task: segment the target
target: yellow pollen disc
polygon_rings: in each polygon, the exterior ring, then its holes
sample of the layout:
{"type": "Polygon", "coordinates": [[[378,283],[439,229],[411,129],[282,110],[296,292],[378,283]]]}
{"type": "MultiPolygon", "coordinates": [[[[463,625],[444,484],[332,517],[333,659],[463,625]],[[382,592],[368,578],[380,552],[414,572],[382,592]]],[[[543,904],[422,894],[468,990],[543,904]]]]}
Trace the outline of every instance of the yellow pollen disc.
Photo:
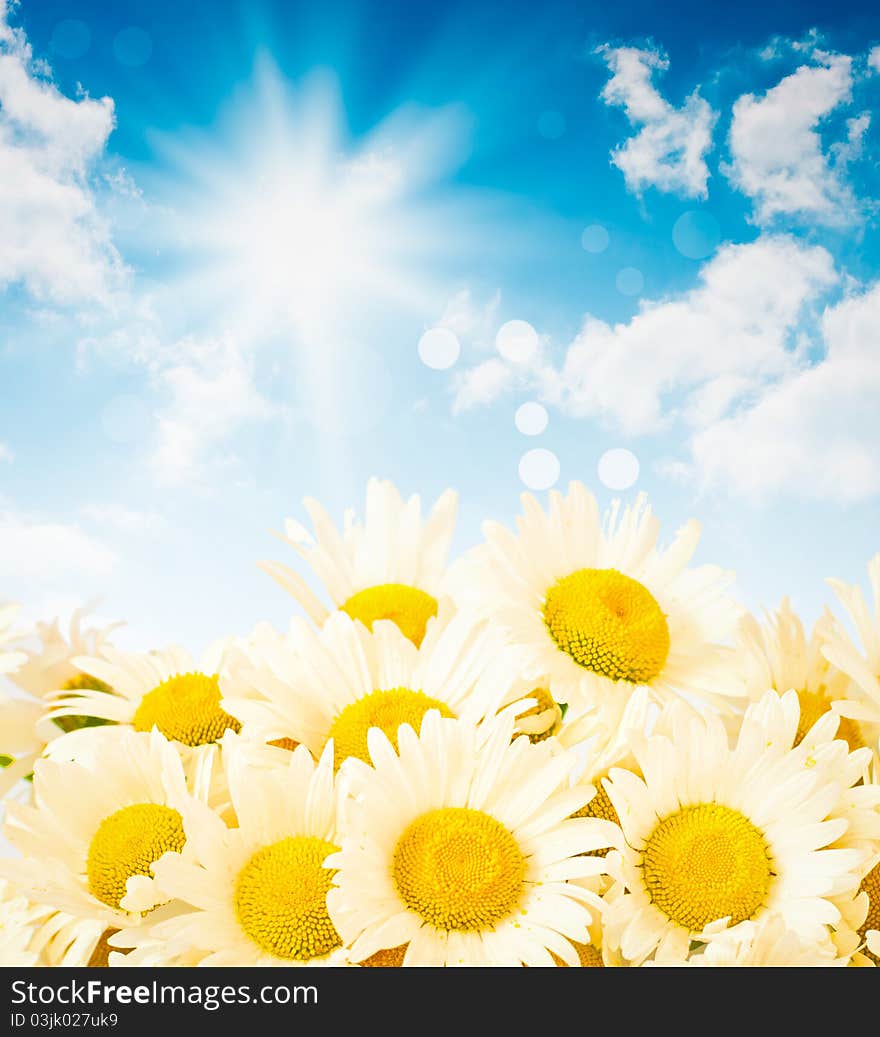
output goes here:
{"type": "MultiPolygon", "coordinates": [[[[605,967],[601,951],[591,944],[583,944],[571,941],[578,955],[580,962],[580,967],[605,967]]],[[[564,961],[551,952],[551,954],[557,966],[562,967],[568,967],[564,961]]]]}
{"type": "Polygon", "coordinates": [[[180,813],[164,804],[144,803],[122,808],[102,821],[91,841],[88,852],[86,869],[90,891],[97,899],[111,907],[118,908],[125,893],[127,879],[135,875],[152,876],[152,864],[167,851],[181,852],[186,840],[180,813]]]}
{"type": "MultiPolygon", "coordinates": [[[[828,712],[831,706],[831,701],[820,692],[799,691],[798,695],[800,706],[800,716],[794,745],[798,745],[818,719],[828,712]]],[[[847,741],[851,751],[861,748],[866,744],[861,737],[857,722],[845,717],[841,717],[835,738],[847,741]]]]}
{"type": "Polygon", "coordinates": [[[375,621],[385,619],[393,621],[405,636],[418,647],[423,640],[428,622],[438,611],[438,602],[433,596],[418,588],[403,584],[389,583],[368,588],[357,592],[340,607],[353,619],[359,620],[370,629],[375,621]]]}
{"type": "Polygon", "coordinates": [[[528,693],[524,698],[536,700],[536,704],[518,716],[517,721],[518,725],[527,718],[541,716],[549,711],[548,720],[548,726],[542,731],[523,730],[532,743],[540,742],[552,736],[557,731],[561,717],[560,709],[547,688],[537,687],[528,693]]]}
{"type": "Polygon", "coordinates": [[[333,738],[335,763],[338,768],[347,757],[355,757],[367,763],[371,762],[368,750],[367,735],[370,728],[377,727],[383,731],[396,749],[398,730],[401,724],[409,724],[418,734],[425,714],[432,709],[437,709],[443,717],[451,718],[455,716],[446,704],[423,693],[406,688],[395,688],[388,690],[377,690],[345,707],[332,723],[328,737],[333,738]]]}
{"type": "Polygon", "coordinates": [[[557,581],[547,592],[543,610],[544,620],[557,646],[579,665],[610,680],[647,684],[661,673],[669,652],[670,640],[666,617],[649,591],[639,582],[614,569],[580,569],[557,581]]]}
{"type": "Polygon", "coordinates": [[[394,948],[380,950],[359,963],[362,967],[402,967],[405,954],[408,944],[404,944],[394,948]]]}
{"type": "Polygon", "coordinates": [[[435,809],[419,816],[404,831],[394,850],[392,872],[395,884],[405,904],[438,930],[478,931],[490,929],[513,912],[522,899],[525,884],[526,860],[512,834],[496,819],[481,811],[462,807],[435,809]]]}
{"type": "MultiPolygon", "coordinates": [[[[606,820],[618,825],[620,821],[618,814],[600,780],[596,778],[593,782],[597,790],[596,794],[592,800],[573,814],[574,817],[596,818],[606,820]]],[[[586,855],[606,856],[611,847],[606,847],[590,852],[586,855]]]]}
{"type": "Polygon", "coordinates": [[[643,871],[645,884],[654,905],[681,927],[696,932],[717,919],[729,917],[731,926],[752,917],[765,901],[774,875],[768,849],[762,833],[742,813],[721,804],[706,803],[683,808],[661,821],[651,835],[643,852],[643,871]]]}
{"type": "Polygon", "coordinates": [[[281,959],[302,961],[324,956],[342,944],[329,916],[325,900],[335,871],[322,867],[326,857],[339,849],[334,844],[311,835],[285,838],[258,851],[239,873],[234,892],[234,906],[243,931],[263,950],[281,959]]]}
{"type": "MultiPolygon", "coordinates": [[[[860,885],[859,892],[867,893],[869,900],[869,906],[866,919],[859,931],[860,936],[863,942],[869,930],[880,930],[880,862],[865,876],[860,885]]],[[[863,952],[880,966],[880,958],[864,947],[863,952]]]]}
{"type": "Polygon", "coordinates": [[[218,676],[192,672],[173,676],[146,694],[141,701],[132,721],[135,730],[149,731],[155,726],[168,738],[190,746],[196,746],[217,741],[228,728],[238,733],[241,726],[237,720],[221,709],[218,676]]]}

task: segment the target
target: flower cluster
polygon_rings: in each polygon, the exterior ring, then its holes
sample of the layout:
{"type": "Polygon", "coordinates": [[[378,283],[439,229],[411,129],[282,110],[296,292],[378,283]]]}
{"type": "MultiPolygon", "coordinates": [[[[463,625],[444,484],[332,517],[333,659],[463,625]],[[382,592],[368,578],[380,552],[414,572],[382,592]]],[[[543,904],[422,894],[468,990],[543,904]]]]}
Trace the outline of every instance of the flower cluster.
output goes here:
{"type": "Polygon", "coordinates": [[[637,966],[862,965],[880,964],[880,554],[869,565],[873,604],[857,588],[830,581],[840,605],[808,633],[787,600],[761,620],[745,614],[730,596],[732,574],[713,566],[691,566],[700,531],[691,521],[662,549],[658,523],[643,497],[601,515],[594,496],[580,483],[550,494],[546,508],[526,493],[515,531],[488,521],[483,543],[450,564],[457,498],[448,490],[425,516],[418,497],[404,500],[390,482],[370,481],[363,518],[350,514],[340,530],[315,501],[305,501],[313,530],[288,520],[284,537],[305,565],[263,564],[302,608],[285,631],[262,622],[250,634],[214,644],[197,660],[175,645],[136,655],[113,646],[112,630],[88,629],[81,613],[64,632],[56,625],[18,630],[15,607],[0,608],[0,670],[9,689],[0,700],[0,781],[7,839],[17,852],[0,860],[0,965],[637,966]]]}

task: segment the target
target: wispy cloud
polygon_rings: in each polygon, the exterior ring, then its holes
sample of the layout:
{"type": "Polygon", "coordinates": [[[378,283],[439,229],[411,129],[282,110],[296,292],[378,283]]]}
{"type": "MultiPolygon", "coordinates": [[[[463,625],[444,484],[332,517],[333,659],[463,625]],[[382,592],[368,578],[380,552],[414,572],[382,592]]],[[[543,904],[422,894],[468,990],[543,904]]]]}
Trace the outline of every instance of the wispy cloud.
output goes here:
{"type": "Polygon", "coordinates": [[[665,99],[654,84],[654,75],[668,70],[669,61],[660,49],[614,48],[606,45],[598,49],[612,73],[600,96],[607,104],[623,108],[630,122],[639,131],[612,151],[612,161],[623,173],[628,189],[639,194],[649,187],[690,197],[707,197],[709,173],[705,158],[712,145],[712,133],[718,115],[696,89],[686,98],[682,108],[676,108],[665,99]]]}
{"type": "Polygon", "coordinates": [[[880,494],[880,458],[876,452],[880,423],[876,401],[880,392],[880,284],[860,286],[839,274],[828,251],[787,236],[765,235],[750,244],[725,246],[701,269],[698,286],[678,296],[645,302],[629,322],[612,325],[588,315],[579,334],[554,365],[549,349],[527,365],[514,365],[497,356],[458,374],[454,409],[490,404],[508,392],[528,390],[570,416],[596,421],[633,438],[674,430],[680,443],[679,456],[666,459],[663,470],[696,486],[763,500],[780,494],[852,502],[880,494]],[[828,304],[829,292],[847,290],[844,299],[828,304]]]}
{"type": "MultiPolygon", "coordinates": [[[[153,471],[159,482],[172,485],[199,479],[206,464],[216,462],[218,448],[246,423],[265,420],[277,413],[276,408],[258,389],[254,381],[253,358],[231,339],[199,339],[192,337],[179,342],[174,351],[178,359],[165,365],[156,373],[155,380],[160,391],[166,394],[167,402],[157,415],[157,441],[150,460],[153,471]]],[[[228,462],[234,455],[227,449],[224,456],[228,462]]]]}
{"type": "Polygon", "coordinates": [[[100,540],[88,534],[77,524],[42,519],[12,511],[0,512],[0,577],[3,581],[24,580],[51,581],[58,586],[67,575],[87,573],[95,575],[106,575],[112,571],[117,561],[115,553],[100,540]]]}
{"type": "Polygon", "coordinates": [[[5,442],[0,442],[0,462],[10,463],[15,459],[14,451],[5,442]]]}
{"type": "Polygon", "coordinates": [[[880,365],[877,360],[880,353],[880,284],[876,284],[826,310],[820,324],[824,355],[819,362],[798,367],[777,383],[766,386],[746,408],[701,430],[691,444],[697,477],[705,484],[758,498],[785,493],[807,498],[826,498],[845,503],[867,499],[880,493],[880,457],[875,446],[880,439],[880,365]]]}
{"type": "Polygon", "coordinates": [[[528,365],[514,365],[497,357],[460,374],[456,407],[491,402],[504,392],[515,387],[530,388],[572,416],[600,420],[630,435],[649,434],[678,418],[691,425],[704,424],[726,412],[730,406],[768,378],[779,377],[796,363],[796,334],[805,305],[837,279],[829,253],[820,247],[806,247],[785,236],[768,236],[750,244],[725,246],[701,271],[697,287],[681,295],[643,302],[638,314],[628,322],[612,325],[590,314],[556,366],[546,361],[547,348],[528,365]]]}
{"type": "Polygon", "coordinates": [[[86,505],[81,511],[83,517],[98,526],[128,534],[140,536],[154,536],[162,532],[168,524],[164,516],[154,510],[139,510],[117,503],[86,505]]]}
{"type": "Polygon", "coordinates": [[[440,318],[434,326],[447,328],[476,348],[490,348],[498,327],[501,298],[501,292],[496,292],[484,301],[477,301],[469,288],[463,288],[456,292],[449,300],[440,318]]]}
{"type": "Polygon", "coordinates": [[[57,304],[106,301],[124,273],[124,265],[111,240],[108,227],[99,212],[90,180],[114,126],[114,106],[111,98],[67,97],[57,89],[44,62],[36,61],[23,31],[9,25],[10,4],[0,0],[0,183],[3,189],[0,210],[0,289],[9,284],[21,283],[34,298],[57,304]]]}
{"type": "Polygon", "coordinates": [[[731,160],[724,168],[733,185],[754,201],[754,221],[764,226],[783,216],[837,224],[852,222],[860,216],[864,206],[856,199],[847,175],[847,165],[859,156],[862,139],[870,123],[870,115],[863,112],[847,121],[845,138],[825,149],[820,131],[828,117],[852,101],[853,58],[840,54],[829,54],[816,50],[813,55],[815,64],[803,64],[762,95],[745,94],[735,102],[729,140],[731,160]]]}

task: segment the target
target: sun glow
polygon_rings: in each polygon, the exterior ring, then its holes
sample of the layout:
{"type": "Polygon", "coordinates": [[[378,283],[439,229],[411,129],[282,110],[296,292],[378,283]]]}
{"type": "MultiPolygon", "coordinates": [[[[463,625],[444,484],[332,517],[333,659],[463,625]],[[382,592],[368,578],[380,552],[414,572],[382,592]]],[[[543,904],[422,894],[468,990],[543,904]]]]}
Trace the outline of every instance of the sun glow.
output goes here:
{"type": "Polygon", "coordinates": [[[163,189],[176,224],[173,251],[179,255],[188,306],[202,299],[235,335],[248,340],[293,331],[307,335],[356,326],[366,308],[430,306],[432,270],[438,258],[469,248],[461,233],[472,223],[460,191],[453,197],[442,184],[463,157],[466,126],[459,110],[420,111],[400,109],[354,143],[350,140],[336,84],[327,75],[316,75],[300,86],[288,83],[269,60],[260,62],[253,85],[231,108],[209,140],[180,139],[167,153],[172,177],[163,189]]]}

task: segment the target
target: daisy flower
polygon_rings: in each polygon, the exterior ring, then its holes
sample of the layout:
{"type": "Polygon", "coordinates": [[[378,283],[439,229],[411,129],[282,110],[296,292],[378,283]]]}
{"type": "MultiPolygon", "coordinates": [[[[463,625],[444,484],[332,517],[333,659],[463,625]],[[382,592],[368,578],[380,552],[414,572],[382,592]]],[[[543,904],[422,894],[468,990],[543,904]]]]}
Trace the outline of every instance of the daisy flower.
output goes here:
{"type": "MultiPolygon", "coordinates": [[[[795,744],[799,743],[818,718],[830,709],[837,709],[836,702],[846,709],[851,687],[850,678],[831,664],[823,653],[833,621],[829,612],[817,622],[808,638],[800,619],[792,609],[789,599],[785,598],[776,612],[768,615],[763,626],[750,614],[741,618],[737,631],[737,664],[742,674],[748,696],[752,700],[759,699],[769,688],[781,693],[793,688],[799,695],[800,719],[795,744]]],[[[853,750],[875,741],[880,730],[872,731],[869,725],[842,715],[836,737],[845,739],[853,750]]]]}
{"type": "Polygon", "coordinates": [[[148,963],[195,958],[204,966],[315,966],[348,964],[348,955],[328,913],[326,897],[334,873],[324,863],[340,844],[338,815],[343,786],[334,777],[332,747],[328,747],[317,763],[302,745],[286,756],[284,767],[252,767],[253,749],[228,736],[224,743],[227,779],[239,826],[229,829],[209,808],[194,803],[185,817],[186,836],[195,853],[190,858],[169,855],[154,867],[163,893],[180,901],[185,910],[143,931],[131,930],[114,937],[115,946],[134,944],[135,954],[148,963]]]}
{"type": "Polygon", "coordinates": [[[826,659],[851,679],[856,688],[846,701],[836,701],[832,707],[843,716],[856,722],[855,726],[867,744],[876,745],[880,726],[880,553],[870,561],[868,568],[873,600],[873,612],[860,588],[835,579],[828,581],[851,620],[861,642],[860,648],[837,617],[832,617],[823,651],[826,659]]]}
{"type": "Polygon", "coordinates": [[[31,946],[39,953],[39,964],[54,967],[86,967],[106,964],[106,953],[103,949],[106,942],[106,934],[113,931],[106,929],[103,921],[94,921],[61,911],[57,911],[46,905],[39,905],[42,911],[41,919],[34,934],[31,946]]]}
{"type": "Polygon", "coordinates": [[[739,611],[724,594],[733,577],[714,566],[686,569],[700,536],[697,522],[688,522],[665,552],[656,548],[659,526],[643,497],[621,511],[616,501],[601,525],[596,500],[581,483],[571,483],[566,497],[553,490],[546,514],[531,494],[522,494],[523,513],[517,520],[517,535],[495,522],[484,523],[486,542],[457,563],[449,580],[454,599],[496,619],[511,640],[528,651],[526,677],[548,677],[551,697],[580,711],[598,706],[608,715],[607,724],[612,728],[634,686],[646,685],[660,701],[674,694],[688,694],[712,702],[722,702],[724,695],[742,693],[720,667],[726,656],[719,643],[732,629],[739,611]]]}
{"type": "Polygon", "coordinates": [[[61,630],[59,619],[51,623],[37,622],[34,632],[39,643],[37,647],[26,650],[26,658],[14,676],[14,682],[23,690],[35,698],[44,699],[51,693],[63,689],[93,688],[97,690],[110,691],[107,685],[81,670],[73,661],[77,656],[97,655],[109,641],[110,634],[123,624],[116,622],[101,628],[84,628],[84,619],[88,615],[89,607],[73,611],[67,632],[61,630]]]}
{"type": "Polygon", "coordinates": [[[0,943],[0,967],[31,967],[39,964],[39,953],[31,947],[37,923],[45,913],[45,909],[40,905],[33,904],[5,879],[0,878],[0,932],[2,936],[0,943]]]}
{"type": "MultiPolygon", "coordinates": [[[[716,931],[775,913],[804,941],[825,940],[829,925],[841,917],[831,898],[857,886],[865,850],[834,846],[847,830],[847,818],[831,816],[848,791],[839,776],[846,771],[840,760],[849,754],[846,742],[832,740],[837,717],[830,713],[793,749],[799,718],[798,694],[791,690],[781,697],[771,691],[746,711],[737,741],[731,748],[722,719],[674,706],[665,717],[664,733],[633,739],[633,752],[643,777],[613,768],[603,784],[617,812],[626,842],[622,849],[619,880],[627,892],[609,905],[605,918],[605,937],[629,960],[639,964],[653,953],[658,962],[685,959],[692,941],[703,942],[716,931]]],[[[854,754],[853,781],[863,769],[871,751],[863,749],[854,754]]]]}
{"type": "MultiPolygon", "coordinates": [[[[430,621],[438,612],[446,561],[455,525],[458,495],[446,489],[426,518],[422,518],[420,496],[414,495],[405,501],[391,482],[373,478],[367,484],[365,520],[359,521],[352,512],[346,513],[343,533],[338,531],[323,508],[309,497],[303,502],[314,526],[314,537],[301,524],[288,518],[283,539],[308,563],[325,588],[334,609],[339,609],[370,627],[377,619],[391,619],[414,644],[420,645],[430,621]]],[[[297,600],[308,616],[320,627],[330,612],[297,572],[278,562],[263,562],[260,566],[297,600]]]]}
{"type": "Polygon", "coordinates": [[[34,632],[38,641],[35,647],[25,647],[22,656],[23,662],[9,679],[25,694],[0,698],[0,728],[3,732],[3,743],[0,750],[16,762],[0,778],[0,794],[5,793],[15,781],[31,772],[35,761],[42,753],[48,743],[66,731],[88,726],[95,726],[107,722],[98,718],[66,716],[51,720],[47,698],[58,691],[90,689],[104,693],[113,691],[105,683],[78,668],[73,662],[74,657],[95,653],[103,647],[111,631],[121,624],[113,624],[102,629],[83,629],[83,620],[87,610],[81,609],[73,612],[67,634],[62,631],[57,620],[52,623],[37,623],[34,632]]]}
{"type": "Polygon", "coordinates": [[[572,726],[570,730],[562,730],[560,740],[563,744],[583,753],[584,767],[578,782],[593,788],[596,793],[575,816],[602,818],[619,825],[619,818],[602,781],[613,768],[624,769],[641,776],[632,748],[632,740],[647,733],[651,711],[650,695],[647,689],[639,688],[632,694],[625,707],[619,726],[610,734],[588,713],[584,723],[572,726]]]}
{"type": "MultiPolygon", "coordinates": [[[[0,728],[2,735],[0,746],[0,797],[4,796],[18,781],[30,772],[34,756],[30,755],[34,736],[32,728],[38,717],[37,711],[23,700],[9,696],[0,687],[0,728]]],[[[0,676],[13,674],[27,659],[26,653],[7,647],[23,638],[23,632],[14,626],[21,606],[14,604],[0,605],[0,676]]]]}
{"type": "Polygon", "coordinates": [[[604,859],[589,852],[608,845],[620,833],[608,822],[571,817],[590,793],[568,784],[573,758],[523,738],[513,739],[513,719],[508,713],[481,729],[430,710],[418,736],[409,725],[399,729],[397,750],[381,730],[371,730],[368,737],[373,768],[352,760],[347,766],[354,794],[340,851],[327,860],[336,871],[327,901],[335,926],[357,962],[396,948],[403,965],[553,965],[553,954],[572,967],[581,963],[575,944],[590,944],[590,928],[602,904],[596,893],[570,880],[596,880],[605,870],[604,859]]]}
{"type": "Polygon", "coordinates": [[[52,718],[61,721],[70,716],[99,718],[146,733],[155,727],[168,739],[178,744],[186,760],[211,752],[226,730],[239,731],[239,722],[222,709],[220,703],[219,678],[231,643],[219,641],[209,647],[198,665],[185,650],[177,646],[146,654],[128,653],[105,645],[98,655],[76,657],[72,662],[82,670],[114,689],[114,695],[89,687],[60,691],[53,697],[52,718]]]}
{"type": "Polygon", "coordinates": [[[522,708],[517,715],[513,736],[526,735],[534,744],[550,738],[559,736],[563,729],[563,724],[568,708],[567,703],[558,703],[552,696],[547,686],[548,681],[543,680],[536,683],[532,681],[522,681],[520,686],[511,687],[508,705],[514,702],[522,703],[522,708]]]}
{"type": "Polygon", "coordinates": [[[242,722],[244,736],[272,744],[304,743],[317,758],[332,738],[337,766],[350,755],[369,762],[367,739],[369,729],[379,727],[395,743],[400,724],[409,724],[417,730],[429,709],[474,723],[494,714],[515,688],[521,689],[517,655],[505,650],[494,627],[459,614],[445,625],[432,624],[419,648],[391,621],[379,620],[370,629],[343,613],[335,613],[319,631],[302,619],[294,619],[287,638],[273,637],[264,629],[255,650],[235,655],[222,682],[222,708],[242,722]]]}
{"type": "Polygon", "coordinates": [[[733,930],[726,930],[711,937],[701,952],[680,963],[692,967],[846,967],[849,963],[849,955],[841,954],[830,938],[818,941],[804,940],[788,928],[781,916],[768,914],[758,922],[744,922],[733,930]]]}
{"type": "Polygon", "coordinates": [[[10,643],[18,641],[23,637],[23,633],[14,626],[17,619],[20,606],[16,604],[7,604],[0,607],[0,675],[7,674],[16,670],[26,661],[26,655],[19,650],[14,650],[9,647],[10,643]]]}
{"type": "MultiPolygon", "coordinates": [[[[868,829],[863,822],[861,826],[862,846],[866,838],[870,838],[870,855],[862,870],[860,883],[857,890],[837,900],[837,904],[843,916],[845,930],[854,933],[860,951],[855,955],[854,964],[880,967],[880,840],[875,827],[868,829]]],[[[864,797],[873,794],[875,804],[880,792],[880,752],[876,752],[872,762],[870,772],[858,788],[850,789],[851,794],[861,790],[864,797]]]]}
{"type": "Polygon", "coordinates": [[[835,927],[840,933],[854,937],[853,965],[865,967],[880,967],[880,850],[871,856],[864,868],[858,888],[835,900],[835,905],[840,911],[843,921],[835,927]]]}
{"type": "Polygon", "coordinates": [[[173,745],[157,732],[146,734],[115,728],[83,731],[65,737],[84,743],[82,736],[88,736],[93,750],[74,761],[38,760],[34,768],[34,805],[8,804],[4,832],[24,857],[0,862],[0,873],[11,879],[30,898],[114,930],[132,923],[163,900],[156,892],[151,868],[163,852],[182,850],[185,842],[182,811],[190,798],[180,757],[173,745]]]}

